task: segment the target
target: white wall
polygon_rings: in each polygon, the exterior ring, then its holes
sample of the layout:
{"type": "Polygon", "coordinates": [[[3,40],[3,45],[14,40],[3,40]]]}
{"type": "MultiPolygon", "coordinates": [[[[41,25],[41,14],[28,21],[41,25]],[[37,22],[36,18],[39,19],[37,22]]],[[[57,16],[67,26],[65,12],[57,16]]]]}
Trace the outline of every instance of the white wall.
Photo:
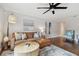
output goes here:
{"type": "Polygon", "coordinates": [[[15,32],[19,32],[23,31],[23,20],[25,20],[25,22],[28,22],[28,20],[33,20],[34,22],[35,27],[44,26],[44,22],[42,18],[42,20],[38,18],[36,18],[29,16],[22,15],[14,12],[5,11],[5,26],[4,24],[5,28],[4,31],[6,35],[7,25],[8,16],[10,13],[14,13],[16,16],[16,23],[15,24],[11,24],[9,25],[9,29],[10,33],[15,32]]]}
{"type": "Polygon", "coordinates": [[[77,17],[69,17],[63,20],[66,20],[64,21],[65,23],[65,30],[75,30],[75,39],[77,43],[77,37],[76,37],[78,33],[79,36],[79,16],[75,16],[77,17]]]}
{"type": "MultiPolygon", "coordinates": [[[[17,21],[16,24],[10,24],[10,33],[19,31],[20,32],[20,31],[23,31],[23,19],[25,19],[27,23],[28,22],[27,20],[33,20],[34,22],[35,27],[44,27],[45,26],[45,21],[47,21],[47,22],[50,21],[52,23],[52,27],[51,27],[51,34],[60,34],[60,22],[64,22],[65,30],[75,30],[76,31],[76,34],[79,34],[79,17],[73,17],[73,16],[72,17],[65,17],[65,18],[58,19],[58,18],[57,19],[53,18],[54,20],[51,20],[50,18],[49,19],[41,19],[41,18],[37,18],[32,16],[28,16],[28,15],[22,15],[23,14],[15,13],[15,12],[13,12],[16,16],[17,17],[17,21]],[[54,21],[55,20],[55,21],[54,21]]],[[[5,21],[4,22],[5,22],[5,25],[4,25],[4,32],[6,34],[6,28],[7,28],[7,19],[8,19],[8,16],[11,13],[10,11],[5,11],[4,14],[5,17],[4,18],[5,18],[5,21]]]]}
{"type": "Polygon", "coordinates": [[[50,21],[52,24],[51,31],[51,35],[53,33],[54,34],[58,34],[57,31],[58,31],[57,26],[57,22],[52,21],[54,20],[47,19],[43,19],[32,17],[33,16],[23,15],[18,13],[7,11],[5,11],[5,23],[4,28],[5,26],[4,30],[5,36],[6,34],[7,30],[6,32],[7,28],[7,24],[8,16],[10,13],[14,13],[16,16],[17,17],[16,22],[15,24],[10,24],[9,29],[10,34],[13,32],[19,32],[23,31],[23,20],[25,20],[25,22],[28,22],[28,20],[33,20],[34,24],[34,27],[37,28],[41,27],[45,27],[45,22],[48,21],[46,22],[50,21]]]}
{"type": "Polygon", "coordinates": [[[1,7],[0,10],[0,45],[1,47],[1,43],[3,38],[3,32],[4,20],[4,11],[1,7]]]}
{"type": "Polygon", "coordinates": [[[0,31],[2,32],[3,31],[4,19],[4,10],[2,9],[0,9],[0,31]]]}
{"type": "MultiPolygon", "coordinates": [[[[17,32],[17,31],[23,31],[23,19],[26,19],[26,22],[27,20],[33,20],[34,22],[35,27],[41,27],[41,26],[44,27],[45,26],[45,21],[51,21],[52,22],[51,32],[52,34],[59,34],[60,33],[60,23],[61,21],[64,22],[64,25],[65,25],[65,30],[69,29],[70,30],[71,29],[71,30],[75,30],[76,32],[76,34],[79,33],[79,28],[78,27],[79,27],[79,24],[78,23],[79,23],[79,17],[66,17],[66,18],[61,18],[61,20],[60,19],[54,19],[55,21],[52,20],[49,18],[49,19],[41,19],[41,18],[37,18],[32,16],[24,15],[18,13],[14,13],[16,15],[17,18],[17,21],[16,24],[10,24],[10,32],[17,32]]],[[[5,11],[5,18],[6,20],[5,20],[5,28],[7,24],[6,22],[7,22],[7,18],[8,16],[11,12],[8,11],[5,11]]],[[[5,30],[4,32],[6,32],[5,30]]],[[[6,29],[5,29],[6,30],[6,29]]]]}

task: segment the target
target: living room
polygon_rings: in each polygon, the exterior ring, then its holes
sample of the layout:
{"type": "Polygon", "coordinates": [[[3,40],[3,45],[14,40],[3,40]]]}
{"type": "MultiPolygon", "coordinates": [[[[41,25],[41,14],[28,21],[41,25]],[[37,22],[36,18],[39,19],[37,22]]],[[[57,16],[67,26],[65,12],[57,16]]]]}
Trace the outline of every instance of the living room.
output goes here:
{"type": "Polygon", "coordinates": [[[13,56],[16,55],[19,56],[19,55],[28,56],[29,55],[31,56],[31,55],[33,55],[35,56],[38,55],[38,56],[56,56],[57,55],[57,56],[76,56],[79,55],[78,51],[79,52],[79,50],[78,50],[79,48],[78,48],[78,44],[79,44],[78,40],[79,41],[79,28],[78,27],[79,26],[78,23],[79,23],[79,20],[78,19],[79,19],[78,15],[79,15],[78,12],[79,12],[78,6],[79,6],[79,3],[0,3],[0,52],[2,56],[13,56]],[[27,53],[30,52],[31,49],[29,48],[29,46],[31,47],[31,44],[33,45],[34,43],[36,46],[32,46],[32,47],[34,47],[32,48],[33,49],[33,48],[38,48],[36,50],[34,50],[34,52],[31,53],[27,53]],[[56,8],[53,7],[50,9],[50,5],[52,5],[53,6],[53,4],[54,4],[54,6],[56,7],[55,5],[58,4],[58,6],[57,7],[63,7],[63,6],[67,8],[62,9],[62,8],[58,8],[57,10],[56,8]],[[42,9],[40,7],[49,7],[48,9],[42,9]],[[22,47],[21,44],[25,46],[22,47]],[[47,10],[50,9],[48,12],[47,10]],[[64,47],[66,45],[67,47],[64,47]],[[27,50],[25,50],[25,47],[27,50]],[[23,54],[23,51],[25,54],[23,54]],[[41,51],[39,52],[40,49],[41,51]],[[16,38],[17,40],[15,40],[16,38]],[[70,50],[69,48],[71,48],[70,50]],[[23,50],[21,50],[22,48],[23,50]],[[43,13],[45,13],[43,14],[43,13]],[[15,43],[15,42],[17,42],[15,43]],[[28,43],[28,42],[30,42],[28,43]],[[65,43],[65,42],[67,42],[65,43]],[[17,45],[15,46],[15,45],[17,45]],[[74,48],[76,48],[74,49],[74,48]],[[55,51],[55,50],[57,50],[55,51]],[[72,51],[72,50],[74,50],[72,51]],[[43,51],[41,52],[41,51],[43,51]],[[58,51],[56,52],[56,51],[58,51]],[[64,51],[62,52],[62,51],[64,51]],[[47,12],[46,11],[47,11],[47,12]],[[32,44],[33,43],[33,44],[32,44]],[[25,45],[24,44],[25,44],[25,45]],[[30,45],[29,44],[30,44],[30,45]],[[23,48],[24,48],[24,49],[23,48]],[[47,50],[48,49],[48,50],[47,50]],[[49,52],[49,53],[48,53],[49,52]]]}

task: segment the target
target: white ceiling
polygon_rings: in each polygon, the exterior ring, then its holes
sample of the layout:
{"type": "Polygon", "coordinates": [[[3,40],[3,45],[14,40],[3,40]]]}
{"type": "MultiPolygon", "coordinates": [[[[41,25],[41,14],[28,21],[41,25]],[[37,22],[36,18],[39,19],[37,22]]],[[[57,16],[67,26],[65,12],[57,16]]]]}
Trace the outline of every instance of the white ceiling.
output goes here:
{"type": "Polygon", "coordinates": [[[79,13],[79,4],[77,3],[63,3],[60,5],[58,6],[67,6],[68,8],[63,10],[59,9],[61,10],[55,10],[55,15],[53,15],[51,11],[52,11],[52,10],[46,13],[47,14],[41,14],[47,10],[45,9],[37,9],[37,7],[44,7],[45,5],[45,7],[49,6],[48,3],[1,3],[0,6],[9,11],[13,11],[17,13],[24,14],[22,15],[27,15],[40,18],[43,19],[51,19],[56,18],[61,19],[62,18],[69,17],[77,15],[78,17],[79,13]]]}

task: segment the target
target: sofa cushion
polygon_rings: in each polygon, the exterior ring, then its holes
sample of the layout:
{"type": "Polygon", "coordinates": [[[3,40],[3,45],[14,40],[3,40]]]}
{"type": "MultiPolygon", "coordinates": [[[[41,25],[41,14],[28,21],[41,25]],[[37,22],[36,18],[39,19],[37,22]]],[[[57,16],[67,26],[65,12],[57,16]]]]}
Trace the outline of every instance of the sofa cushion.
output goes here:
{"type": "Polygon", "coordinates": [[[21,40],[22,38],[22,33],[15,33],[15,36],[16,40],[21,40]]]}
{"type": "Polygon", "coordinates": [[[35,33],[34,35],[34,39],[35,37],[36,39],[40,37],[38,33],[35,33]]]}
{"type": "Polygon", "coordinates": [[[27,39],[27,37],[25,33],[22,33],[22,40],[27,39]]]}

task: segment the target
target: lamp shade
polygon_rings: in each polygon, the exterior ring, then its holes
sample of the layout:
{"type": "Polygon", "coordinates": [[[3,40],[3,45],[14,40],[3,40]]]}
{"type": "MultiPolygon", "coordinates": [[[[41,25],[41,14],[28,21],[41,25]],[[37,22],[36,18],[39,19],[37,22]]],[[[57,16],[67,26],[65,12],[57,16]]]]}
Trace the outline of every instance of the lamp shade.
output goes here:
{"type": "Polygon", "coordinates": [[[16,16],[14,14],[10,14],[12,15],[9,15],[8,20],[9,23],[16,23],[16,16]]]}

